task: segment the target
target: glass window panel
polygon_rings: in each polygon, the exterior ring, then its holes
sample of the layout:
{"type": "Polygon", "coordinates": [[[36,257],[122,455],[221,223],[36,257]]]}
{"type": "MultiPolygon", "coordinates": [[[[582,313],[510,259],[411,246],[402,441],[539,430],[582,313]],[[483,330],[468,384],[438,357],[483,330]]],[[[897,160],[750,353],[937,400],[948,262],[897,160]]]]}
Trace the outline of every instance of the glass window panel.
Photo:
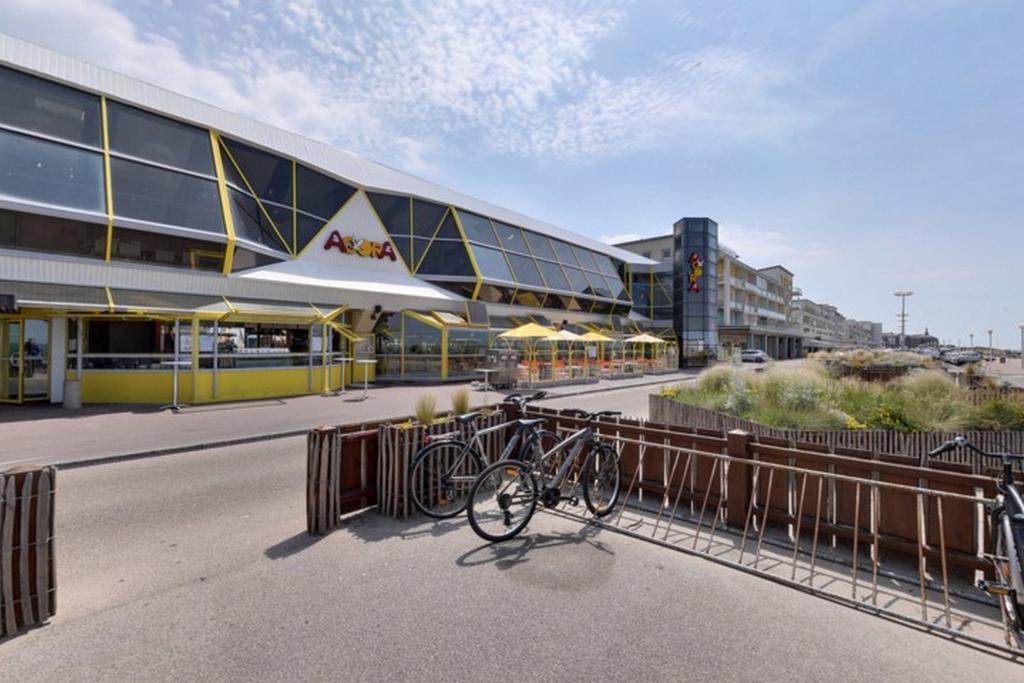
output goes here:
{"type": "Polygon", "coordinates": [[[598,265],[593,257],[593,252],[579,247],[573,246],[573,250],[581,266],[585,269],[594,271],[598,271],[598,265]]]}
{"type": "Polygon", "coordinates": [[[514,281],[514,279],[504,255],[501,251],[477,245],[472,245],[475,257],[481,273],[481,276],[486,279],[495,279],[507,281],[514,281]]]}
{"type": "Polygon", "coordinates": [[[296,170],[296,177],[297,207],[301,210],[327,220],[331,219],[350,198],[357,191],[353,187],[299,164],[296,170]]]}
{"type": "MultiPolygon", "coordinates": [[[[453,275],[472,277],[476,276],[464,244],[460,241],[437,240],[431,245],[419,265],[418,272],[422,274],[453,275]]],[[[421,258],[420,245],[421,240],[417,239],[415,258],[421,258]]]]}
{"type": "Polygon", "coordinates": [[[277,249],[288,252],[288,250],[275,231],[261,210],[256,200],[249,195],[229,188],[229,200],[236,236],[242,238],[277,249]]]}
{"type": "Polygon", "coordinates": [[[544,297],[543,293],[526,290],[519,290],[515,295],[515,303],[523,306],[538,307],[542,306],[544,297]]]}
{"type": "Polygon", "coordinates": [[[459,217],[468,240],[475,241],[494,246],[500,246],[491,225],[491,223],[487,218],[459,210],[459,217]]]}
{"type": "Polygon", "coordinates": [[[462,240],[462,237],[454,218],[452,214],[448,213],[436,233],[436,238],[462,240]]]}
{"type": "Polygon", "coordinates": [[[568,291],[572,291],[572,288],[562,268],[556,263],[543,260],[537,260],[537,263],[541,270],[546,283],[547,288],[568,291]]]}
{"type": "Polygon", "coordinates": [[[0,210],[0,246],[7,248],[99,258],[105,258],[107,229],[105,224],[97,224],[5,210],[0,210]]]}
{"type": "Polygon", "coordinates": [[[263,201],[263,205],[274,224],[287,242],[291,243],[293,240],[293,230],[294,214],[292,208],[269,203],[263,201]]]}
{"type": "MultiPolygon", "coordinates": [[[[439,223],[447,210],[446,206],[417,199],[413,199],[413,214],[414,220],[413,231],[416,236],[423,237],[432,237],[437,229],[439,223]]],[[[460,238],[456,227],[453,221],[452,228],[455,232],[455,236],[460,238]]]]}
{"type": "Polygon", "coordinates": [[[606,278],[613,294],[614,298],[625,301],[629,301],[630,299],[622,280],[617,276],[606,278]]]}
{"type": "Polygon", "coordinates": [[[288,205],[292,205],[292,165],[291,160],[259,150],[236,141],[224,138],[224,142],[251,188],[258,198],[288,205]]]}
{"type": "Polygon", "coordinates": [[[494,222],[494,226],[502,245],[505,249],[520,252],[526,255],[530,253],[525,241],[523,234],[520,228],[498,222],[494,222]]]}
{"type": "Polygon", "coordinates": [[[316,236],[325,224],[323,220],[306,215],[302,213],[297,214],[296,232],[297,242],[296,247],[296,251],[300,250],[307,246],[316,236]]]}
{"type": "Polygon", "coordinates": [[[108,122],[111,150],[166,165],[210,175],[214,174],[210,137],[209,133],[205,130],[115,102],[108,102],[108,122]]]}
{"type": "Polygon", "coordinates": [[[594,288],[594,290],[598,296],[608,298],[613,298],[613,292],[606,279],[601,275],[594,273],[587,273],[587,276],[594,288]]]}
{"type": "Polygon", "coordinates": [[[402,235],[408,236],[410,230],[409,197],[367,192],[367,196],[384,226],[392,238],[402,235]]]}
{"type": "Polygon", "coordinates": [[[406,265],[411,268],[413,264],[411,250],[411,239],[407,237],[394,237],[390,240],[398,251],[406,265]]]}
{"type": "Polygon", "coordinates": [[[591,285],[584,275],[582,271],[577,268],[565,267],[566,274],[572,287],[572,291],[580,293],[589,293],[591,289],[591,285]]]}
{"type": "Polygon", "coordinates": [[[558,240],[550,239],[552,245],[557,255],[559,261],[565,265],[578,266],[578,263],[573,253],[572,247],[568,244],[558,240]]]}
{"type": "Polygon", "coordinates": [[[513,289],[508,287],[504,287],[487,284],[482,284],[479,294],[479,300],[488,303],[494,303],[509,304],[513,302],[513,289]]]}
{"type": "Polygon", "coordinates": [[[478,302],[468,302],[467,307],[468,319],[471,324],[478,324],[487,325],[490,323],[487,308],[482,304],[478,302]]]}
{"type": "Polygon", "coordinates": [[[215,182],[114,157],[111,161],[111,173],[115,215],[141,220],[184,227],[220,234],[225,233],[218,189],[215,182]]]}
{"type": "Polygon", "coordinates": [[[546,285],[542,279],[536,263],[532,258],[513,253],[507,254],[514,275],[517,282],[524,285],[534,286],[543,288],[546,285]]]}
{"type": "Polygon", "coordinates": [[[591,311],[592,313],[599,314],[607,314],[611,313],[614,309],[614,304],[609,302],[605,302],[597,301],[591,311]]]}
{"type": "Polygon", "coordinates": [[[594,253],[593,257],[598,267],[599,272],[610,277],[618,277],[618,272],[610,257],[606,255],[594,253]]]}
{"type": "Polygon", "coordinates": [[[527,243],[534,256],[554,260],[558,259],[547,237],[543,235],[529,231],[523,231],[527,243]]]}
{"type": "Polygon", "coordinates": [[[105,212],[103,161],[102,155],[64,145],[6,131],[0,131],[0,196],[70,208],[101,212],[105,212]]]}
{"type": "Polygon", "coordinates": [[[222,270],[225,244],[209,242],[170,235],[114,227],[111,255],[112,259],[139,262],[154,263],[159,265],[218,272],[222,270]]]}
{"type": "Polygon", "coordinates": [[[266,266],[281,262],[281,260],[258,252],[254,252],[240,247],[236,247],[233,258],[232,267],[232,272],[236,272],[258,267],[266,266]]]}
{"type": "Polygon", "coordinates": [[[95,147],[102,147],[99,97],[0,66],[0,91],[3,95],[0,99],[0,122],[11,126],[95,147]]]}

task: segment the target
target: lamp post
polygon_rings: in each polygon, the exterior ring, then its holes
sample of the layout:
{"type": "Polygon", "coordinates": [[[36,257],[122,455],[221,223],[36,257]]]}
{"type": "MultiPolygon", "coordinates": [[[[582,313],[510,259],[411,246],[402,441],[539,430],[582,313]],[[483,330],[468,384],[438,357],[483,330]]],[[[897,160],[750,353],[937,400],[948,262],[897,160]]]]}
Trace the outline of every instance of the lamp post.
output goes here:
{"type": "Polygon", "coordinates": [[[970,332],[969,336],[971,349],[973,350],[974,346],[974,334],[970,332]]]}
{"type": "Polygon", "coordinates": [[[993,344],[992,340],[993,330],[988,328],[987,332],[989,340],[989,357],[993,357],[993,344]]]}
{"type": "Polygon", "coordinates": [[[1019,328],[1021,331],[1021,367],[1024,368],[1024,323],[1019,324],[1019,328]]]}
{"type": "Polygon", "coordinates": [[[894,295],[901,298],[901,311],[898,315],[900,322],[900,348],[905,348],[905,336],[906,320],[908,316],[906,312],[906,298],[913,295],[913,291],[901,291],[894,292],[894,295]]]}

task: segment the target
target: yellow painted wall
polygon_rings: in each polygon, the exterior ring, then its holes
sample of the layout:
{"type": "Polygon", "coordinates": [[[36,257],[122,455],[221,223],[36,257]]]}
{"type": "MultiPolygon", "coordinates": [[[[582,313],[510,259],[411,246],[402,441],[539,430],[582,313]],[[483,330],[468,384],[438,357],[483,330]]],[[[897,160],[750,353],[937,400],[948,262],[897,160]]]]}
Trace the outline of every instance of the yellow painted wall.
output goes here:
{"type": "Polygon", "coordinates": [[[309,370],[305,367],[257,370],[231,371],[219,371],[218,376],[218,401],[241,400],[299,395],[319,392],[320,387],[314,382],[312,393],[309,387],[309,370]]]}
{"type": "MultiPolygon", "coordinates": [[[[172,386],[173,380],[171,372],[141,372],[91,371],[85,370],[83,374],[81,393],[83,403],[155,403],[159,404],[170,403],[172,399],[172,386]]],[[[183,403],[191,393],[191,377],[183,372],[180,377],[179,398],[183,403]]]]}

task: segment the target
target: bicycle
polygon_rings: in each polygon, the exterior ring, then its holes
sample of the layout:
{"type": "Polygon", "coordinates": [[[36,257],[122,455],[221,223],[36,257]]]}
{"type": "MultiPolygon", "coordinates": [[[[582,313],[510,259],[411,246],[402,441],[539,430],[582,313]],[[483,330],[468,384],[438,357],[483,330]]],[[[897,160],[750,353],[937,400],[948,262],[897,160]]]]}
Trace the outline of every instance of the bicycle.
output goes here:
{"type": "Polygon", "coordinates": [[[482,415],[478,412],[456,417],[457,431],[431,437],[429,441],[414,457],[410,465],[407,488],[415,509],[438,520],[455,517],[467,507],[470,488],[487,464],[482,440],[484,436],[515,424],[515,430],[496,461],[511,459],[514,454],[517,459],[528,459],[534,450],[542,451],[558,440],[555,435],[542,429],[545,418],[525,419],[527,405],[546,396],[546,392],[541,391],[529,396],[514,394],[505,397],[505,402],[516,405],[518,417],[516,421],[470,432],[470,428],[482,415]]]}
{"type": "Polygon", "coordinates": [[[1019,647],[1024,647],[1024,500],[1015,485],[1012,466],[1014,461],[1024,461],[1024,455],[1005,453],[988,453],[976,447],[963,437],[956,437],[928,453],[929,458],[959,448],[966,448],[980,455],[1000,459],[1004,471],[996,484],[998,495],[989,507],[990,531],[992,538],[992,559],[995,569],[995,582],[981,581],[979,587],[996,597],[1009,624],[1019,647]]]}
{"type": "Polygon", "coordinates": [[[512,539],[526,527],[540,502],[547,508],[555,508],[562,500],[578,506],[579,501],[573,494],[563,495],[562,489],[585,447],[588,452],[580,468],[583,480],[583,497],[587,507],[597,518],[611,513],[617,503],[621,489],[621,469],[618,451],[595,433],[593,423],[597,418],[619,415],[622,411],[602,411],[594,413],[576,410],[569,414],[584,418],[584,426],[549,449],[528,460],[497,462],[484,469],[473,484],[469,497],[468,519],[473,530],[483,539],[494,542],[512,539]],[[550,462],[571,448],[568,455],[553,474],[548,474],[550,462]]]}

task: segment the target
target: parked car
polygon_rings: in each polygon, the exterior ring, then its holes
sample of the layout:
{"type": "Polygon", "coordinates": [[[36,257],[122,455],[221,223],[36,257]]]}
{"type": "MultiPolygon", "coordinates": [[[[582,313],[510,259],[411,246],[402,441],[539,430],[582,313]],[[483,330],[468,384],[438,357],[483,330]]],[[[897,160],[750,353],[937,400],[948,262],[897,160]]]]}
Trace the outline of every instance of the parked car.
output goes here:
{"type": "Polygon", "coordinates": [[[772,359],[765,351],[754,349],[741,350],[740,357],[741,362],[748,362],[763,363],[772,360],[772,359]]]}
{"type": "Polygon", "coordinates": [[[970,363],[979,362],[983,360],[983,356],[980,352],[971,350],[962,351],[957,354],[954,362],[958,365],[964,365],[970,363]]]}

